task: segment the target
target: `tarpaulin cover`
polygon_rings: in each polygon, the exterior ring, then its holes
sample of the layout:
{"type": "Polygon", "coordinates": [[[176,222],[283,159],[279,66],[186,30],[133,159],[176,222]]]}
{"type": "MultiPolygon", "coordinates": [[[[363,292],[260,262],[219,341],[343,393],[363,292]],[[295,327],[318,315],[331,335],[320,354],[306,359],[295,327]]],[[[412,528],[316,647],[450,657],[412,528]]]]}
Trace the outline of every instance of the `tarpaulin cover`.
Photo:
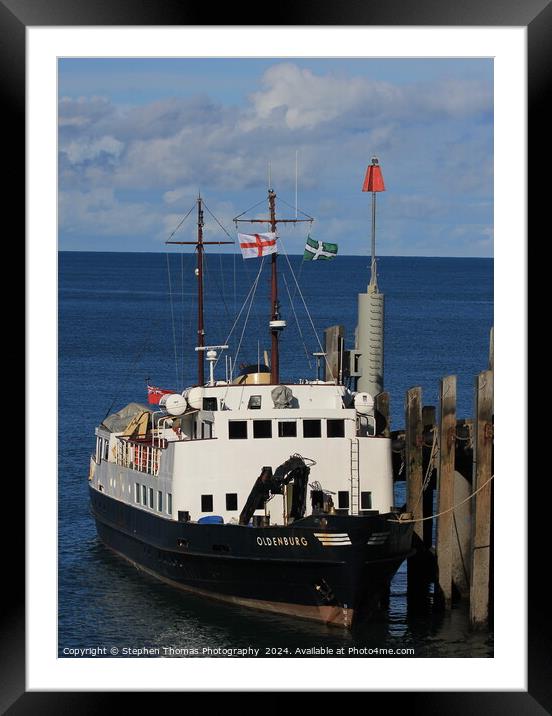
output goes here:
{"type": "Polygon", "coordinates": [[[274,404],[274,408],[278,409],[283,408],[290,408],[293,397],[291,389],[287,386],[278,386],[271,391],[271,396],[274,404]]]}
{"type": "Polygon", "coordinates": [[[110,432],[116,433],[125,432],[130,423],[134,421],[145,413],[151,414],[153,411],[146,405],[135,403],[130,403],[119,411],[108,416],[102,423],[110,432]]]}

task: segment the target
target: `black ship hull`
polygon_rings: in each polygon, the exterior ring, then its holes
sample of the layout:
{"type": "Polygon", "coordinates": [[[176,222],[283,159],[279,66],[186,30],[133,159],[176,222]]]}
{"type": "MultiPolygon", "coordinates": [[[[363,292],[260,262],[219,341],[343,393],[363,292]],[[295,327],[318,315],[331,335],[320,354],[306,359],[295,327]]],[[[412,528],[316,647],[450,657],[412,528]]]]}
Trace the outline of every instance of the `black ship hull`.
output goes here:
{"type": "Polygon", "coordinates": [[[350,627],[360,617],[370,613],[387,590],[391,579],[411,550],[412,532],[411,525],[398,523],[394,514],[357,516],[323,515],[301,519],[288,526],[253,527],[228,524],[200,524],[166,519],[110,497],[90,486],[91,510],[96,522],[99,537],[104,544],[144,571],[173,586],[213,598],[253,608],[314,620],[341,627],[350,627]]]}

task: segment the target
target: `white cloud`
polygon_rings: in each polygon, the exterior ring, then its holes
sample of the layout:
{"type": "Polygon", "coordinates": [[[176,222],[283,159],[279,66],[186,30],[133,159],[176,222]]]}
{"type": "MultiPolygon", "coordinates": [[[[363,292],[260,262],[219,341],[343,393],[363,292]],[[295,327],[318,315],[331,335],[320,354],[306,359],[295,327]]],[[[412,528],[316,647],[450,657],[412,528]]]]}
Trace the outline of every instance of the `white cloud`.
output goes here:
{"type": "Polygon", "coordinates": [[[381,156],[388,192],[383,207],[395,220],[453,222],[461,211],[467,212],[466,221],[485,222],[492,212],[492,87],[478,80],[397,84],[364,77],[350,77],[329,73],[321,75],[288,62],[273,65],[261,78],[260,85],[243,107],[224,106],[205,95],[191,98],[169,98],[141,106],[119,106],[102,97],[61,98],[59,107],[60,191],[60,226],[64,230],[82,234],[159,236],[175,227],[180,209],[187,210],[200,189],[216,203],[225,201],[228,195],[266,187],[268,159],[276,189],[293,197],[296,148],[300,154],[300,201],[307,196],[313,205],[304,207],[310,214],[326,198],[336,207],[335,218],[327,216],[324,231],[332,239],[347,225],[344,212],[361,206],[362,220],[349,229],[364,232],[365,207],[357,202],[361,183],[372,152],[381,156]],[[130,197],[134,192],[147,197],[147,202],[130,197]]]}
{"type": "Polygon", "coordinates": [[[76,128],[89,127],[111,116],[115,113],[115,108],[107,98],[94,96],[89,98],[85,97],[72,98],[68,97],[62,97],[59,103],[58,110],[59,124],[60,128],[74,127],[76,128]]]}
{"type": "Polygon", "coordinates": [[[177,203],[181,204],[186,204],[188,199],[192,200],[195,198],[191,192],[189,186],[183,187],[176,187],[175,189],[168,191],[163,194],[163,200],[166,204],[171,205],[177,203]]]}
{"type": "Polygon", "coordinates": [[[97,236],[138,236],[151,235],[158,231],[163,216],[154,206],[140,202],[122,202],[117,198],[113,189],[105,188],[97,188],[88,192],[72,191],[59,192],[59,210],[60,224],[66,232],[79,234],[85,232],[91,232],[97,236]]]}
{"type": "Polygon", "coordinates": [[[452,117],[460,117],[488,111],[492,108],[492,97],[488,88],[484,83],[473,80],[455,80],[430,84],[396,85],[360,77],[347,78],[336,75],[317,75],[308,69],[302,69],[291,63],[274,65],[264,74],[262,82],[263,88],[251,95],[253,110],[244,117],[241,124],[248,130],[268,123],[274,126],[285,124],[290,130],[312,129],[326,123],[338,120],[345,126],[368,127],[371,121],[393,120],[414,123],[431,121],[437,115],[452,117]]]}
{"type": "Polygon", "coordinates": [[[78,164],[88,160],[92,160],[96,159],[102,155],[106,155],[113,159],[118,159],[122,152],[124,144],[113,137],[109,136],[105,136],[96,140],[82,139],[69,141],[65,146],[63,150],[71,163],[78,164]]]}

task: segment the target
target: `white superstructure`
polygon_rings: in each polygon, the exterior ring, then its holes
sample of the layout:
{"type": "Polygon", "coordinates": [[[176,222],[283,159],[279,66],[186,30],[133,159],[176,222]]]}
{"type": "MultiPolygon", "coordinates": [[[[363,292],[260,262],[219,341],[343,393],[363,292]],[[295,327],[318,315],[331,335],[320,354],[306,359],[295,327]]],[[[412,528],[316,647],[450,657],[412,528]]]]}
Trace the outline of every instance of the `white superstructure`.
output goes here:
{"type": "MultiPolygon", "coordinates": [[[[358,514],[363,510],[389,512],[393,504],[391,439],[375,435],[374,413],[366,409],[366,397],[359,401],[345,386],[316,381],[285,385],[217,383],[184,391],[188,408],[182,415],[169,415],[170,405],[181,406],[183,400],[166,400],[167,405],[154,411],[155,406],[137,406],[127,425],[109,429],[104,423],[96,429],[97,449],[91,461],[90,479],[94,487],[117,499],[173,520],[187,512],[192,521],[211,515],[221,516],[225,522],[236,522],[255,481],[264,466],[276,468],[296,453],[314,461],[309,478],[311,484],[316,481],[326,493],[330,493],[336,510],[345,514],[358,514]]],[[[271,524],[283,524],[283,497],[278,495],[267,503],[271,524]]]]}

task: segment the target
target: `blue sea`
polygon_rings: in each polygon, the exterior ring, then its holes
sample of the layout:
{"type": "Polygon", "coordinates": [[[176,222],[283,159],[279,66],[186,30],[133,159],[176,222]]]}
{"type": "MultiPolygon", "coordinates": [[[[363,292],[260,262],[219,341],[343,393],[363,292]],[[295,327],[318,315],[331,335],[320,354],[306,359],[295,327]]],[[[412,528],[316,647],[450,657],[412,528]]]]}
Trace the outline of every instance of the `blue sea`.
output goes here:
{"type": "MultiPolygon", "coordinates": [[[[465,605],[456,606],[449,614],[410,615],[406,610],[406,566],[401,568],[393,581],[388,611],[350,632],[218,603],[182,593],[145,576],[104,548],[97,538],[88,507],[87,476],[90,455],[95,446],[94,427],[109,413],[133,401],[146,402],[146,382],[179,391],[196,381],[196,294],[195,257],[194,253],[160,253],[60,252],[59,257],[59,656],[68,656],[68,651],[100,645],[111,648],[151,647],[153,655],[179,656],[205,648],[220,649],[215,655],[227,656],[225,649],[255,647],[266,657],[265,649],[280,649],[282,656],[291,656],[296,648],[349,647],[376,649],[414,648],[416,657],[492,657],[492,635],[470,632],[465,605]]],[[[488,368],[489,333],[493,323],[493,264],[492,259],[383,257],[378,260],[378,284],[385,297],[385,388],[391,395],[392,430],[404,427],[404,393],[409,387],[422,386],[424,405],[438,405],[439,378],[453,374],[458,378],[458,417],[473,415],[473,381],[477,373],[488,368]]],[[[316,365],[311,353],[322,350],[325,328],[339,323],[345,327],[346,346],[353,347],[358,293],[365,290],[369,277],[369,258],[341,256],[332,261],[302,262],[301,256],[279,257],[281,314],[288,324],[281,341],[280,361],[282,382],[316,377],[316,365]]],[[[208,254],[205,267],[205,318],[206,344],[228,344],[235,363],[255,363],[270,346],[268,327],[269,297],[269,263],[263,266],[255,291],[250,293],[262,263],[256,259],[245,261],[239,256],[208,254]]],[[[396,483],[396,504],[404,503],[404,483],[396,483]]],[[[219,379],[225,378],[224,358],[217,368],[219,379]]]]}

